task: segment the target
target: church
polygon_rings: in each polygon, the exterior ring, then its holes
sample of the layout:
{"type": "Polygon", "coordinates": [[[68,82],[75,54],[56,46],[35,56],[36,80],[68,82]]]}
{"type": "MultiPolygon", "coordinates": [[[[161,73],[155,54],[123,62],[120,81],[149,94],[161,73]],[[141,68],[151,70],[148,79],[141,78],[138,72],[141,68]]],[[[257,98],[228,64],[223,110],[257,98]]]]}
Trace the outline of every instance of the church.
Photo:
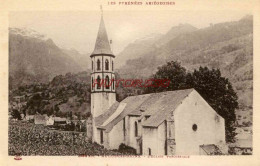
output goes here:
{"type": "Polygon", "coordinates": [[[120,144],[124,144],[135,149],[137,154],[146,155],[211,155],[218,151],[223,152],[226,146],[225,141],[225,120],[219,115],[215,111],[200,95],[195,89],[189,89],[147,94],[127,97],[121,102],[116,102],[116,92],[114,80],[115,78],[115,55],[113,54],[107,34],[102,13],[94,50],[90,57],[92,65],[91,79],[92,83],[91,92],[92,135],[92,141],[104,146],[106,149],[118,149],[120,144]],[[93,83],[97,80],[99,83],[101,80],[112,81],[111,85],[102,86],[93,83]]]}

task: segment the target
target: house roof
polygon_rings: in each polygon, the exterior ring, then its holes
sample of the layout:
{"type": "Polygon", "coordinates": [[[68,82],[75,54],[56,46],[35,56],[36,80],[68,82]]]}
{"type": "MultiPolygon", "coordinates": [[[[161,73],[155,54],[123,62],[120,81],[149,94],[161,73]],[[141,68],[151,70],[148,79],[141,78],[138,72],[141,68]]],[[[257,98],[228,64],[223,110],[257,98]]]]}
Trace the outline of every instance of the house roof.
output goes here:
{"type": "Polygon", "coordinates": [[[91,56],[101,54],[106,54],[113,55],[110,45],[107,34],[103,18],[103,16],[101,16],[101,20],[100,22],[98,34],[96,40],[95,47],[93,53],[92,52],[91,56]]]}
{"type": "Polygon", "coordinates": [[[66,118],[56,117],[54,117],[54,121],[60,122],[68,120],[66,118]]]}
{"type": "Polygon", "coordinates": [[[234,147],[247,148],[252,148],[252,137],[249,139],[239,139],[234,143],[230,145],[230,147],[234,147]]]}
{"type": "Polygon", "coordinates": [[[114,105],[105,113],[101,115],[95,119],[97,126],[102,129],[106,129],[106,131],[110,131],[113,127],[116,124],[120,121],[126,116],[128,115],[137,116],[151,116],[141,125],[148,127],[158,127],[162,122],[168,118],[168,117],[183,100],[189,94],[194,90],[192,89],[187,89],[185,90],[169,91],[165,92],[148,94],[128,97],[121,102],[121,103],[125,103],[126,105],[122,111],[112,120],[108,123],[104,123],[107,119],[115,113],[118,108],[120,104],[114,105]]]}
{"type": "Polygon", "coordinates": [[[213,144],[210,144],[206,145],[201,145],[200,148],[204,150],[204,151],[207,155],[222,154],[221,150],[215,145],[213,144]]]}

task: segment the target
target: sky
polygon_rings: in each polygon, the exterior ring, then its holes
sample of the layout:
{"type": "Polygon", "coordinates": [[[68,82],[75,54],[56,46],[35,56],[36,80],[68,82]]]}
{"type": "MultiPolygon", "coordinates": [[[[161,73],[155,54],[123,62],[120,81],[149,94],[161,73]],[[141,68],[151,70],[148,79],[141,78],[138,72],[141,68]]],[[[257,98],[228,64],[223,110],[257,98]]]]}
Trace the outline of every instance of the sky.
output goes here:
{"type": "MultiPolygon", "coordinates": [[[[104,10],[103,12],[105,24],[107,30],[108,36],[113,42],[112,48],[114,53],[117,54],[125,48],[128,44],[133,42],[138,39],[148,36],[155,33],[164,34],[174,26],[177,26],[182,23],[187,23],[199,28],[203,28],[208,27],[211,23],[214,24],[222,22],[236,21],[248,14],[252,14],[245,11],[177,11],[170,10],[160,11],[108,11],[104,10]]],[[[32,29],[52,39],[59,47],[69,49],[75,49],[81,53],[90,53],[93,51],[99,25],[101,15],[100,11],[48,11],[32,11],[30,12],[10,12],[9,17],[9,27],[24,28],[32,29]]]]}

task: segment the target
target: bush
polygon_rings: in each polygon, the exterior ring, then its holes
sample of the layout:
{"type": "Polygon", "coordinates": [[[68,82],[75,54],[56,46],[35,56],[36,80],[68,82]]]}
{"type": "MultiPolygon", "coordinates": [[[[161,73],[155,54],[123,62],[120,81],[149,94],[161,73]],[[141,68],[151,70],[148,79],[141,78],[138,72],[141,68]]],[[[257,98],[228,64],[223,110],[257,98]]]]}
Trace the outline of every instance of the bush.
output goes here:
{"type": "Polygon", "coordinates": [[[121,153],[126,154],[136,154],[136,149],[133,148],[124,144],[120,144],[118,151],[121,153]]]}

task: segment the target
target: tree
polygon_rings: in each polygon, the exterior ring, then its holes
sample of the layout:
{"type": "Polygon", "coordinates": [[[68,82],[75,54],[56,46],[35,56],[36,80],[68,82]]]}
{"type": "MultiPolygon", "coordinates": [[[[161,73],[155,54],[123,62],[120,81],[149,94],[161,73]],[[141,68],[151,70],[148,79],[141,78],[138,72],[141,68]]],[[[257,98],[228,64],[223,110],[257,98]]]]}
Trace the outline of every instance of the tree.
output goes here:
{"type": "Polygon", "coordinates": [[[21,116],[19,111],[17,109],[13,109],[12,113],[12,117],[15,119],[21,120],[21,116]]]}
{"type": "Polygon", "coordinates": [[[234,142],[236,133],[235,134],[235,129],[234,125],[236,120],[235,109],[238,109],[238,101],[237,103],[238,98],[237,95],[228,79],[224,77],[221,76],[221,73],[219,69],[211,69],[211,70],[206,67],[200,67],[199,70],[194,70],[194,72],[192,73],[187,74],[187,80],[186,84],[188,88],[193,88],[197,90],[199,94],[203,97],[216,112],[225,119],[226,139],[229,142],[234,142]]]}
{"type": "Polygon", "coordinates": [[[225,119],[226,137],[227,142],[234,142],[236,133],[235,134],[235,129],[234,125],[236,120],[235,111],[238,107],[238,101],[237,103],[238,98],[231,84],[227,78],[221,76],[219,69],[211,69],[211,70],[206,67],[200,67],[199,70],[195,70],[191,73],[187,73],[185,68],[181,67],[180,63],[172,61],[161,67],[159,67],[157,73],[152,77],[155,79],[169,79],[170,83],[167,88],[161,87],[150,87],[146,89],[146,93],[166,91],[193,88],[202,96],[217,113],[225,119]]]}
{"type": "MultiPolygon", "coordinates": [[[[186,87],[186,70],[185,68],[181,66],[180,62],[173,61],[169,62],[166,62],[168,63],[160,67],[158,67],[158,71],[151,77],[155,80],[169,80],[170,82],[168,86],[167,87],[159,86],[150,86],[145,89],[145,93],[159,92],[172,90],[183,89],[186,87]]],[[[155,83],[156,82],[151,83],[154,85],[155,83]]]]}

